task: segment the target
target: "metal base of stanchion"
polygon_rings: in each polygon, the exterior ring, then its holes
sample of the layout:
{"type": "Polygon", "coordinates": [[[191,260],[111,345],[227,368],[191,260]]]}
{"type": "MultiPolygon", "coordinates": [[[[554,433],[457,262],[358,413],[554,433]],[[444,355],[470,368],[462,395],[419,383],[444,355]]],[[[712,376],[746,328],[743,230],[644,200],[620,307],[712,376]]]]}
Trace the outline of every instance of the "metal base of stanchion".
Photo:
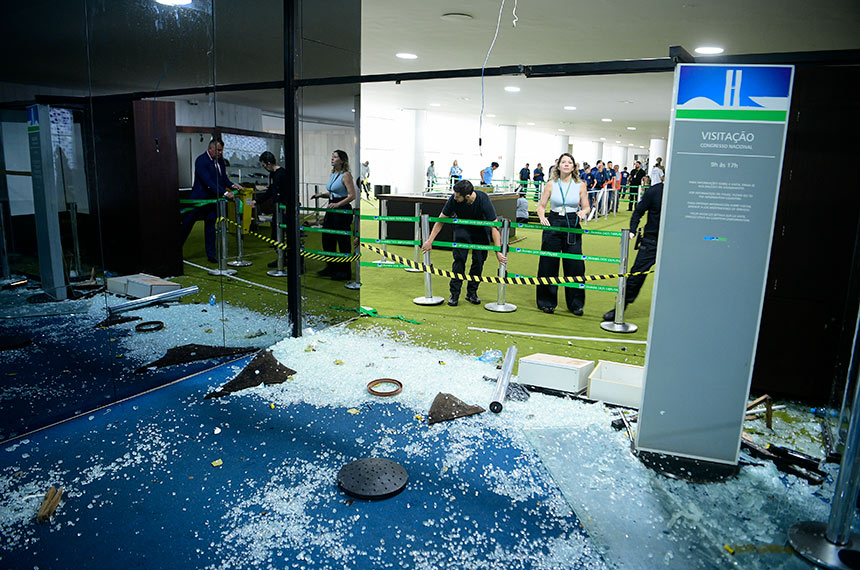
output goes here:
{"type": "Polygon", "coordinates": [[[218,276],[230,275],[234,275],[238,272],[233,269],[226,269],[222,270],[218,269],[210,270],[208,272],[209,275],[218,276]]]}
{"type": "Polygon", "coordinates": [[[344,287],[351,290],[357,290],[361,288],[361,284],[362,283],[353,281],[345,284],[344,287]]]}
{"type": "Polygon", "coordinates": [[[508,313],[513,312],[517,310],[517,306],[509,303],[500,304],[496,302],[488,303],[484,306],[485,309],[493,312],[504,313],[508,313]]]}
{"type": "Polygon", "coordinates": [[[243,260],[234,260],[236,261],[231,261],[227,262],[227,265],[233,267],[244,267],[251,266],[252,262],[251,261],[243,260]]]}
{"type": "Polygon", "coordinates": [[[412,267],[404,269],[404,271],[412,273],[422,273],[423,271],[422,269],[414,268],[410,268],[412,267]]]}
{"type": "Polygon", "coordinates": [[[857,562],[860,555],[860,535],[852,533],[848,544],[843,546],[837,546],[826,539],[827,523],[823,522],[807,521],[794,524],[788,529],[789,543],[804,559],[822,567],[835,570],[849,570],[857,567],[857,562]]]}
{"type": "Polygon", "coordinates": [[[610,332],[621,333],[635,333],[638,329],[638,325],[631,323],[618,323],[611,321],[605,321],[600,324],[602,329],[610,332]]]}
{"type": "Polygon", "coordinates": [[[420,305],[424,305],[429,306],[438,305],[442,304],[445,300],[442,296],[434,296],[430,297],[422,296],[413,299],[413,303],[420,305]]]}
{"type": "Polygon", "coordinates": [[[269,276],[276,277],[286,277],[289,273],[285,270],[281,270],[273,269],[275,270],[271,270],[267,271],[267,275],[269,276]]]}

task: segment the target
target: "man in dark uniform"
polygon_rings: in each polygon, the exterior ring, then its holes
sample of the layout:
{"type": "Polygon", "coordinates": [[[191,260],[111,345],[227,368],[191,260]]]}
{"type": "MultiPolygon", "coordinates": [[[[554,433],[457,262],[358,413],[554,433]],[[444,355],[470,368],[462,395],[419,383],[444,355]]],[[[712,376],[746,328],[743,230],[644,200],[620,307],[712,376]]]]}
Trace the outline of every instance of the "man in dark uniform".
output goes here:
{"type": "MultiPolygon", "coordinates": [[[[233,193],[228,188],[238,189],[239,185],[231,184],[227,176],[225,165],[219,154],[218,145],[223,149],[223,142],[212,138],[209,143],[207,150],[196,159],[195,165],[194,181],[190,199],[216,199],[222,197],[233,199],[233,193]]],[[[184,244],[193,227],[194,223],[200,219],[204,219],[204,236],[207,258],[210,263],[217,263],[215,239],[215,223],[217,212],[215,204],[208,204],[195,208],[185,214],[181,226],[182,244],[184,244]]]]}
{"type": "MultiPolygon", "coordinates": [[[[637,205],[630,219],[630,238],[634,238],[641,218],[644,213],[648,211],[648,217],[644,228],[643,235],[636,259],[630,271],[631,273],[647,271],[655,265],[662,203],[663,183],[659,183],[652,186],[637,205]]],[[[628,277],[626,284],[625,307],[634,301],[646,279],[646,274],[628,277]]],[[[614,308],[603,315],[604,321],[615,321],[615,315],[614,308]]],[[[642,179],[645,185],[650,184],[650,178],[646,176],[642,179]]]]}
{"type": "MultiPolygon", "coordinates": [[[[464,220],[477,220],[496,221],[496,213],[488,195],[480,190],[475,190],[471,182],[467,180],[460,180],[454,187],[454,192],[445,204],[439,217],[444,218],[452,217],[464,220]]],[[[489,245],[490,234],[495,246],[500,247],[501,241],[498,228],[494,227],[463,225],[454,225],[454,243],[489,245]]],[[[465,274],[465,263],[470,250],[472,254],[472,261],[469,274],[480,276],[487,254],[487,250],[473,250],[454,248],[452,272],[465,274]]],[[[449,285],[450,293],[448,305],[457,307],[463,280],[452,278],[449,285]]],[[[441,231],[443,223],[436,222],[428,238],[421,247],[426,253],[432,249],[432,243],[441,231]]],[[[481,300],[477,296],[478,282],[468,281],[466,300],[473,304],[480,304],[481,300]]],[[[495,252],[499,262],[503,264],[508,260],[499,252],[495,252]]]]}
{"type": "MultiPolygon", "coordinates": [[[[280,167],[273,153],[266,151],[259,158],[260,163],[265,170],[270,173],[270,183],[268,187],[264,192],[257,193],[256,200],[264,200],[271,199],[276,209],[282,204],[285,204],[286,184],[286,170],[280,167]]],[[[274,222],[275,218],[274,216],[271,226],[271,239],[277,240],[277,226],[274,222]]],[[[269,267],[277,267],[277,259],[268,264],[269,267]]]]}
{"type": "Polygon", "coordinates": [[[528,183],[531,177],[531,172],[529,168],[529,164],[527,162],[524,167],[519,172],[520,187],[520,192],[526,192],[528,187],[528,183]]]}
{"type": "Polygon", "coordinates": [[[635,204],[638,199],[639,187],[642,183],[642,180],[646,173],[643,169],[640,161],[636,161],[633,169],[630,173],[628,181],[629,185],[627,197],[630,202],[628,202],[628,211],[633,210],[635,204]]]}

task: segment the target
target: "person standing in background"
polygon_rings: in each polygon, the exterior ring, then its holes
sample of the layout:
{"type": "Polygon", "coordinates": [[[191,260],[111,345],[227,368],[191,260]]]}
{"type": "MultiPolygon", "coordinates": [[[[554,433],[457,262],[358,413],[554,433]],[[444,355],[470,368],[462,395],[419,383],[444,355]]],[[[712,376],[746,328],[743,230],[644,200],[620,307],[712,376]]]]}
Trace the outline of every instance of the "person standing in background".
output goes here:
{"type": "Polygon", "coordinates": [[[651,180],[651,184],[655,184],[662,183],[664,178],[664,168],[662,164],[662,158],[658,157],[655,162],[654,167],[650,170],[649,176],[651,180]]]}
{"type": "MultiPolygon", "coordinates": [[[[213,200],[223,197],[231,199],[235,196],[230,189],[240,189],[239,185],[230,183],[226,173],[226,166],[220,155],[223,151],[223,143],[218,139],[212,138],[209,143],[206,151],[195,159],[194,179],[190,199],[213,200]]],[[[215,222],[217,215],[216,204],[210,203],[193,209],[184,215],[181,226],[181,242],[183,246],[197,220],[203,219],[204,223],[204,241],[207,260],[211,263],[218,263],[217,256],[215,229],[215,222]]]]}
{"type": "MultiPolygon", "coordinates": [[[[265,191],[257,194],[255,198],[255,202],[271,199],[276,209],[282,204],[286,204],[286,173],[284,169],[279,166],[272,152],[266,151],[260,155],[259,160],[263,168],[270,173],[270,183],[265,191]]],[[[277,227],[273,220],[271,227],[271,240],[277,240],[277,227]]],[[[277,259],[267,265],[272,268],[277,267],[277,259]]]]}
{"type": "Polygon", "coordinates": [[[449,172],[450,186],[452,190],[456,183],[461,180],[462,176],[462,170],[459,166],[457,160],[454,160],[449,172]]]}
{"type": "Polygon", "coordinates": [[[628,211],[632,211],[638,199],[639,188],[645,175],[645,171],[642,168],[641,162],[637,160],[634,164],[634,167],[629,176],[628,211]]]}
{"type": "Polygon", "coordinates": [[[483,186],[492,186],[492,179],[494,171],[500,166],[497,162],[492,162],[491,165],[482,170],[480,175],[481,181],[483,186]]]}
{"type": "Polygon", "coordinates": [[[519,171],[520,189],[521,192],[525,192],[528,187],[528,183],[531,177],[531,173],[527,162],[524,167],[519,171]]]}
{"type": "Polygon", "coordinates": [[[369,161],[365,161],[365,162],[361,164],[359,174],[360,188],[365,194],[366,199],[370,200],[370,190],[369,177],[370,173],[369,166],[369,161]]]}
{"type": "MultiPolygon", "coordinates": [[[[356,197],[356,191],[352,174],[350,173],[347,153],[341,150],[334,150],[331,159],[332,173],[325,192],[314,194],[311,199],[322,197],[329,198],[328,209],[350,209],[352,203],[356,197]]],[[[322,238],[323,251],[336,252],[336,248],[342,253],[351,253],[351,236],[323,233],[322,238]]],[[[342,213],[326,212],[322,228],[345,231],[349,231],[352,225],[353,215],[342,213]]],[[[339,263],[328,262],[326,267],[316,273],[320,276],[328,276],[335,280],[348,280],[351,275],[351,263],[339,263]]]]}
{"type": "Polygon", "coordinates": [[[436,174],[435,171],[435,162],[431,160],[426,172],[426,186],[427,190],[432,190],[435,183],[436,174]]]}

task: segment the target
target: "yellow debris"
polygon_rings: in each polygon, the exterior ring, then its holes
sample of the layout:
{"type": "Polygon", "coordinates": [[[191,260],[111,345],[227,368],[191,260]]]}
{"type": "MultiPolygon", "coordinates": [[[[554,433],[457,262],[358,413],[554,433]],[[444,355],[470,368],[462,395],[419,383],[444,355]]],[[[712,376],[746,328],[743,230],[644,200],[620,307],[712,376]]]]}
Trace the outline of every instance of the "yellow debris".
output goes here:
{"type": "Polygon", "coordinates": [[[421,415],[417,414],[415,415],[415,419],[419,421],[423,421],[423,417],[421,415]]]}
{"type": "Polygon", "coordinates": [[[275,409],[275,404],[273,403],[270,404],[271,409],[275,409]]]}
{"type": "Polygon", "coordinates": [[[214,467],[218,467],[223,465],[223,461],[221,459],[217,459],[217,460],[211,462],[211,465],[214,467]]]}
{"type": "Polygon", "coordinates": [[[353,415],[359,414],[361,412],[357,409],[355,408],[351,408],[347,410],[347,412],[353,415]]]}
{"type": "Polygon", "coordinates": [[[344,362],[340,360],[336,360],[335,359],[334,364],[339,365],[343,365],[344,363],[344,362]]]}
{"type": "Polygon", "coordinates": [[[445,361],[441,361],[440,359],[439,364],[442,365],[446,365],[446,362],[445,361]]]}

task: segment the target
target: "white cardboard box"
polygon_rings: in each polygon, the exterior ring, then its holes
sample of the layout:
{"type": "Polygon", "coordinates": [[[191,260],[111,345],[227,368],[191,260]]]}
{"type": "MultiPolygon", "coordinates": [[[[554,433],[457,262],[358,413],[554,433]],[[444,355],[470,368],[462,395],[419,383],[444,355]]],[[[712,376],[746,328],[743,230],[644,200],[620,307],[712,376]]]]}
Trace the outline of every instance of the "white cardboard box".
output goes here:
{"type": "Polygon", "coordinates": [[[589,376],[587,398],[638,409],[641,403],[644,374],[644,367],[633,365],[600,360],[589,376]]]}
{"type": "Polygon", "coordinates": [[[578,393],[586,388],[588,376],[594,367],[594,362],[572,358],[540,353],[536,353],[519,359],[518,382],[521,384],[574,393],[578,393]]]}
{"type": "Polygon", "coordinates": [[[142,298],[179,289],[181,285],[155,277],[135,277],[128,279],[127,290],[127,295],[136,298],[142,298]]]}
{"type": "Polygon", "coordinates": [[[108,291],[117,294],[124,295],[128,294],[128,283],[129,279],[141,278],[158,279],[156,276],[145,274],[135,274],[133,275],[112,277],[107,280],[107,287],[108,291]]]}

